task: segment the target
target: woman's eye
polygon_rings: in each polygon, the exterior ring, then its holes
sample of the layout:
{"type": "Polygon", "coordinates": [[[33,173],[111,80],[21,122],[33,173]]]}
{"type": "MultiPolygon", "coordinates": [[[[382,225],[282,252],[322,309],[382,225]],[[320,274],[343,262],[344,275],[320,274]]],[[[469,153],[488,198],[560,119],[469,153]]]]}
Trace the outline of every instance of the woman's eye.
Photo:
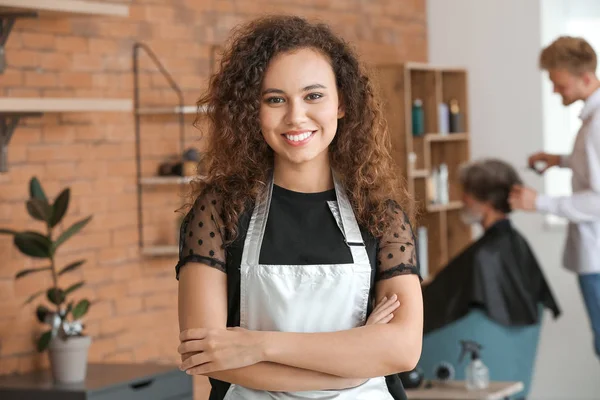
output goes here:
{"type": "Polygon", "coordinates": [[[315,100],[319,99],[323,97],[323,95],[319,93],[312,93],[307,96],[308,101],[309,100],[315,100]]]}
{"type": "Polygon", "coordinates": [[[269,104],[279,104],[284,102],[284,99],[280,97],[271,97],[264,100],[269,104]]]}

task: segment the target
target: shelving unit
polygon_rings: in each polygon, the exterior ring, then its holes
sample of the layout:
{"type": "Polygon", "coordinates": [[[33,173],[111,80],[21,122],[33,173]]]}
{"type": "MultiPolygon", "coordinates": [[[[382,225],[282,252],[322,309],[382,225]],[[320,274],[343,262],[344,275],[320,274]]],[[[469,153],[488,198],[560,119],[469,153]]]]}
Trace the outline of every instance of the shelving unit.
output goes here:
{"type": "Polygon", "coordinates": [[[178,134],[179,152],[183,152],[185,144],[185,115],[193,115],[206,112],[206,107],[194,105],[186,105],[182,91],[173,78],[150,47],[143,43],[134,43],[132,58],[134,86],[134,97],[133,102],[134,106],[136,145],[137,195],[138,227],[138,244],[142,255],[148,257],[169,257],[178,255],[178,246],[165,243],[150,243],[145,239],[144,222],[144,199],[146,190],[153,188],[171,186],[179,186],[188,184],[193,180],[202,178],[198,176],[142,176],[142,162],[143,156],[141,147],[143,132],[143,118],[154,116],[177,117],[179,130],[178,134]],[[140,53],[146,54],[177,96],[177,105],[156,105],[146,106],[141,104],[140,65],[140,53]]]}
{"type": "Polygon", "coordinates": [[[387,121],[392,141],[392,153],[408,186],[409,191],[416,201],[417,227],[427,227],[427,247],[428,271],[431,277],[439,272],[449,260],[466,247],[472,240],[471,228],[461,221],[462,195],[458,178],[459,166],[470,159],[469,146],[470,139],[469,128],[469,112],[467,92],[467,71],[459,68],[448,68],[420,63],[408,63],[400,65],[382,65],[377,67],[381,90],[385,104],[384,115],[387,121]],[[439,106],[442,102],[448,104],[451,99],[457,100],[462,116],[462,131],[454,133],[440,133],[439,106]],[[432,173],[442,162],[448,166],[448,203],[443,204],[429,202],[432,192],[432,173]],[[415,99],[422,100],[425,134],[418,136],[412,135],[412,105],[415,99]]]}

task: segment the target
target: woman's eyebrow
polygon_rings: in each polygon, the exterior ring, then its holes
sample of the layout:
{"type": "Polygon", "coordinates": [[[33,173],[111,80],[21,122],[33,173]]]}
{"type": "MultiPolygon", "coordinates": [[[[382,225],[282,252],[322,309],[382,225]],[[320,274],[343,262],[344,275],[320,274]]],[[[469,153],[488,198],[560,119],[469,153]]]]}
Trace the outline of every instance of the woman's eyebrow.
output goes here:
{"type": "MultiPolygon", "coordinates": [[[[326,89],[325,85],[320,84],[316,83],[318,84],[312,84],[303,88],[302,91],[304,92],[316,89],[326,89]]],[[[283,90],[274,88],[267,88],[269,89],[265,89],[262,93],[264,95],[272,93],[282,94],[286,93],[283,90]]]]}

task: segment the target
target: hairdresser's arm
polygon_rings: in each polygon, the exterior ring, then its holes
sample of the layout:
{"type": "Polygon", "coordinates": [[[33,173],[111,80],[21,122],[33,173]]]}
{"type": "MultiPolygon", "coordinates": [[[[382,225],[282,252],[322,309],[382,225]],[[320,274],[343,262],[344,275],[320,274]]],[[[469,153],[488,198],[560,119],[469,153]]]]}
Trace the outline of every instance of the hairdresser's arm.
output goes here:
{"type": "Polygon", "coordinates": [[[393,278],[380,281],[376,287],[378,299],[384,296],[390,297],[396,294],[400,303],[399,307],[395,312],[392,321],[384,325],[369,325],[349,330],[329,333],[299,333],[269,332],[265,333],[264,348],[265,360],[350,378],[371,377],[383,376],[413,369],[417,363],[421,353],[422,335],[422,299],[420,283],[417,275],[401,275],[393,278]]]}
{"type": "Polygon", "coordinates": [[[535,206],[538,211],[555,215],[565,218],[572,222],[576,223],[596,221],[600,221],[600,120],[596,120],[591,124],[586,141],[587,157],[589,170],[590,188],[586,190],[577,192],[569,196],[551,196],[538,194],[535,202],[535,206]]]}
{"type": "MultiPolygon", "coordinates": [[[[196,263],[189,263],[181,268],[179,276],[179,320],[180,330],[187,330],[191,328],[217,328],[224,330],[226,326],[227,314],[227,276],[222,271],[196,263]]],[[[253,365],[241,368],[208,373],[204,376],[258,390],[279,391],[299,391],[333,389],[343,389],[361,384],[362,380],[343,378],[322,373],[269,362],[260,362],[253,365]]],[[[186,359],[198,352],[184,354],[181,359],[186,359]]]]}
{"type": "Polygon", "coordinates": [[[188,358],[182,363],[181,368],[191,373],[213,376],[214,371],[236,368],[245,365],[253,365],[265,361],[347,378],[368,378],[388,375],[413,369],[419,358],[421,350],[423,316],[421,288],[418,275],[400,275],[379,282],[376,287],[378,299],[385,296],[389,298],[396,294],[400,305],[394,313],[394,318],[387,324],[368,325],[348,330],[322,333],[302,333],[250,331],[242,329],[225,330],[221,329],[192,329],[184,331],[180,336],[183,348],[202,352],[188,358]]]}

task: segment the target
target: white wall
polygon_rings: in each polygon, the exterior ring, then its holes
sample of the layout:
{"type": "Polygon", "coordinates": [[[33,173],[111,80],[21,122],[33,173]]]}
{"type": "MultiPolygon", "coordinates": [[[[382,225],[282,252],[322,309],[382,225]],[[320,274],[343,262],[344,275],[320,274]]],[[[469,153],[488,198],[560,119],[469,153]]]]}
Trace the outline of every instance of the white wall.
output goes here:
{"type": "MultiPolygon", "coordinates": [[[[526,183],[539,190],[545,189],[543,179],[525,169],[527,155],[544,148],[544,109],[543,90],[550,90],[544,81],[547,77],[538,70],[537,63],[544,37],[549,35],[555,27],[543,25],[552,16],[558,21],[563,0],[427,0],[429,57],[429,63],[465,67],[469,70],[469,96],[472,143],[471,151],[474,158],[490,156],[500,157],[517,167],[526,183]]],[[[563,228],[546,229],[542,215],[518,213],[512,216],[516,226],[529,240],[559,301],[563,314],[558,320],[553,320],[549,311],[545,315],[530,398],[539,400],[600,399],[600,364],[593,354],[592,336],[574,275],[564,270],[561,265],[564,234],[563,228]]]]}

